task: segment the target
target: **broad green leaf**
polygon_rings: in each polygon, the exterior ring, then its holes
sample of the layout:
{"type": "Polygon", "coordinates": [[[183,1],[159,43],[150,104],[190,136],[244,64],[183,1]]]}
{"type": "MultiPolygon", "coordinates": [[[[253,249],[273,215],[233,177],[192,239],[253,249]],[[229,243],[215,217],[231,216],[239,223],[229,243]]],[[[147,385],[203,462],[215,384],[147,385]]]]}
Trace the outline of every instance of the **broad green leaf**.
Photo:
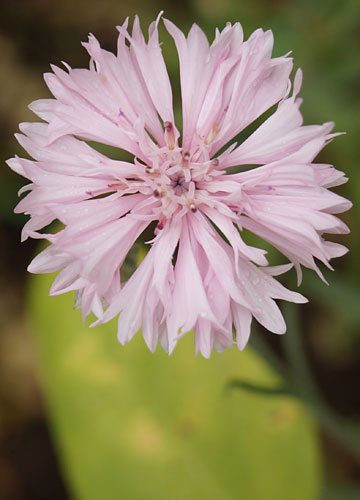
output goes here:
{"type": "Polygon", "coordinates": [[[242,354],[235,348],[220,355],[214,353],[209,360],[194,356],[192,334],[185,335],[170,357],[159,349],[154,355],[149,352],[139,332],[127,346],[121,346],[116,340],[116,322],[92,329],[82,326],[79,312],[73,310],[73,297],[69,295],[51,298],[46,296],[53,276],[37,276],[32,279],[29,291],[29,305],[38,351],[45,398],[60,458],[74,498],[78,500],[182,500],[186,498],[200,500],[305,500],[317,499],[320,487],[320,470],[317,444],[313,424],[298,401],[284,394],[265,395],[252,391],[228,387],[229,380],[245,379],[253,384],[275,389],[284,383],[249,347],[242,354]]]}

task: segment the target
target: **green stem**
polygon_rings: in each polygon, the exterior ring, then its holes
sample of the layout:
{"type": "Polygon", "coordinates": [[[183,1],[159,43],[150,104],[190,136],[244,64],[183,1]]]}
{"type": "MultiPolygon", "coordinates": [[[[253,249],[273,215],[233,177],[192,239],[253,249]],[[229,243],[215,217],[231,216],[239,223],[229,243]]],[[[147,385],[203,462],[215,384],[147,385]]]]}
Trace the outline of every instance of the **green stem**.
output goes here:
{"type": "Polygon", "coordinates": [[[358,427],[353,424],[351,424],[342,417],[335,413],[324,403],[316,403],[304,400],[313,415],[327,432],[337,439],[338,442],[353,456],[360,462],[360,432],[358,427]]]}
{"type": "Polygon", "coordinates": [[[360,461],[360,429],[356,426],[334,412],[323,400],[317,386],[312,374],[305,354],[297,318],[294,313],[294,309],[290,310],[290,306],[288,306],[285,311],[286,320],[289,327],[288,333],[283,336],[285,354],[288,362],[288,368],[262,339],[258,331],[252,335],[251,343],[252,347],[272,366],[282,375],[287,383],[293,388],[292,392],[298,396],[308,408],[310,412],[323,428],[339,442],[346,449],[355,457],[360,461]]]}
{"type": "Polygon", "coordinates": [[[287,333],[282,337],[285,356],[288,362],[292,377],[302,397],[307,400],[318,404],[322,399],[321,395],[312,374],[305,351],[302,337],[299,326],[299,318],[296,309],[289,304],[286,304],[283,310],[284,315],[288,329],[287,333]]]}

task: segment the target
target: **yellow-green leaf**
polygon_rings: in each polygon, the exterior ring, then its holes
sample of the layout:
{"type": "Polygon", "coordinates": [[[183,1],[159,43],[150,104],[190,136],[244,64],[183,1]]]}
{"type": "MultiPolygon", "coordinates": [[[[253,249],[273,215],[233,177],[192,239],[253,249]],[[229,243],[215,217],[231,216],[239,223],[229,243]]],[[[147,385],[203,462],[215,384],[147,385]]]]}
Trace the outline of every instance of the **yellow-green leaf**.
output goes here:
{"type": "Polygon", "coordinates": [[[82,500],[187,500],[305,500],[318,499],[320,477],[318,451],[313,425],[305,410],[296,400],[284,395],[265,396],[254,392],[228,388],[227,381],[234,379],[245,379],[261,386],[277,387],[283,382],[249,347],[242,353],[235,348],[220,355],[214,353],[209,360],[194,356],[192,333],[185,336],[170,357],[159,349],[154,355],[148,350],[139,332],[127,346],[121,346],[116,340],[116,322],[92,329],[82,326],[79,312],[73,310],[73,298],[70,294],[53,298],[47,297],[52,277],[37,276],[32,279],[29,291],[29,305],[38,351],[45,397],[60,458],[75,499],[82,500]]]}

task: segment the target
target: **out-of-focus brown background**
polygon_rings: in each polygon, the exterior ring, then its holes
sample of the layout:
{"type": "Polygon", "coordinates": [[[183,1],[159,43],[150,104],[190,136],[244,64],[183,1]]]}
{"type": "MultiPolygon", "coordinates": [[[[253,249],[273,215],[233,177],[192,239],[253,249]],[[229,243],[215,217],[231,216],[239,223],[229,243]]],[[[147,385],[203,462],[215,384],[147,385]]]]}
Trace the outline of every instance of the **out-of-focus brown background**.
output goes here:
{"type": "MultiPolygon", "coordinates": [[[[211,36],[216,26],[222,27],[226,21],[241,21],[246,37],[257,27],[270,28],[274,31],[276,56],[292,49],[296,65],[304,69],[304,81],[302,93],[305,123],[320,123],[330,120],[336,121],[336,131],[347,131],[347,135],[336,139],[321,155],[321,161],[332,163],[349,175],[350,183],[336,190],[354,202],[354,208],[342,217],[352,230],[352,234],[340,239],[351,248],[351,253],[335,262],[336,274],[327,274],[330,284],[329,289],[306,274],[303,292],[311,298],[311,304],[302,313],[303,333],[311,366],[324,397],[335,411],[352,421],[360,418],[360,394],[358,387],[360,381],[359,286],[359,209],[357,202],[360,195],[359,145],[360,129],[359,111],[360,95],[360,5],[358,0],[328,0],[310,1],[264,0],[238,2],[234,0],[200,0],[176,2],[169,1],[65,0],[56,3],[43,0],[0,0],[0,184],[0,500],[43,500],[69,498],[50,437],[37,376],[37,357],[27,315],[26,283],[29,278],[26,268],[36,250],[36,242],[28,241],[20,245],[20,231],[26,217],[13,214],[18,190],[25,182],[6,167],[5,160],[16,154],[23,154],[13,136],[19,122],[37,120],[26,107],[32,100],[49,96],[41,74],[49,70],[49,62],[58,64],[63,60],[75,67],[87,67],[89,57],[80,45],[92,31],[105,49],[115,50],[117,33],[113,25],[122,23],[125,17],[139,13],[144,27],[164,8],[166,16],[185,30],[195,21],[211,36]]],[[[337,481],[360,483],[360,465],[352,454],[344,449],[330,436],[320,430],[326,473],[337,481]]],[[[176,60],[168,61],[172,77],[176,79],[176,60]]],[[[271,341],[275,350],[280,350],[275,337],[271,341]]]]}

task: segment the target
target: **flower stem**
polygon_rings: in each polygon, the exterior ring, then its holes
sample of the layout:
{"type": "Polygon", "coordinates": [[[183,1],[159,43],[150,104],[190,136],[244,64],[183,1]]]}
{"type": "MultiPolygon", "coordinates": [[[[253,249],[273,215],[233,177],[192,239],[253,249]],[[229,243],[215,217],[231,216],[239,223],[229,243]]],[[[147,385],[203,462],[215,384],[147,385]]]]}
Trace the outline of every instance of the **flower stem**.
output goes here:
{"type": "Polygon", "coordinates": [[[283,338],[284,353],[288,362],[286,366],[261,337],[258,332],[254,332],[251,341],[252,347],[272,366],[282,375],[292,390],[289,392],[294,394],[302,400],[318,423],[360,462],[360,428],[354,424],[350,423],[344,418],[333,411],[323,399],[311,372],[304,350],[303,342],[301,338],[298,320],[294,311],[288,304],[284,313],[289,329],[288,333],[283,338]]]}

